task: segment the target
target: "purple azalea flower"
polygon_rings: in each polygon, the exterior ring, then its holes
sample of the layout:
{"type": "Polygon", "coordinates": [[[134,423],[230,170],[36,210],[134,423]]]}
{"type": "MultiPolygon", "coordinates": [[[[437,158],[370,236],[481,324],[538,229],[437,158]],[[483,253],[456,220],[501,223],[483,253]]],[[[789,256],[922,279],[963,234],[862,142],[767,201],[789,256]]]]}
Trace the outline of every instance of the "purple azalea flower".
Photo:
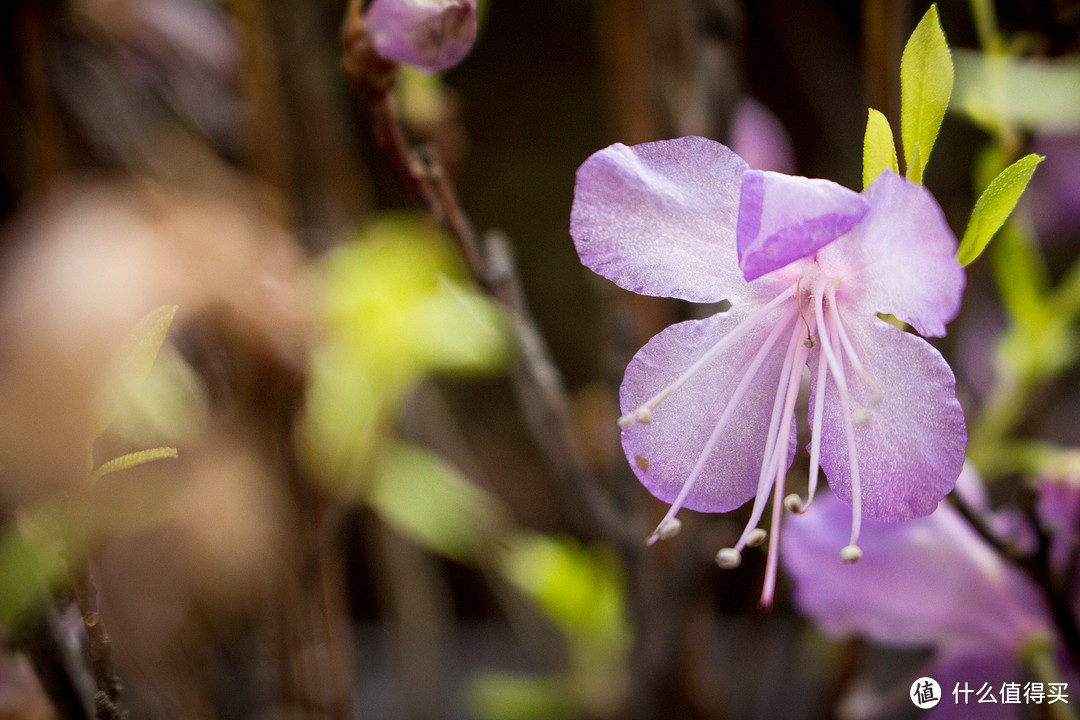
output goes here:
{"type": "Polygon", "coordinates": [[[374,0],[366,12],[365,17],[374,47],[382,57],[416,66],[428,72],[440,72],[460,62],[470,50],[475,40],[477,31],[477,0],[374,0]]]}
{"type": "MultiPolygon", "coordinates": [[[[842,540],[843,530],[837,528],[848,510],[834,496],[821,498],[814,513],[788,521],[783,531],[785,548],[784,567],[795,583],[795,605],[831,635],[862,635],[884,645],[935,648],[933,666],[925,671],[939,681],[946,695],[959,683],[976,689],[986,682],[996,689],[1021,677],[1022,658],[1028,642],[1046,643],[1056,636],[1049,612],[1033,582],[991,548],[949,504],[943,503],[930,516],[899,524],[867,522],[862,537],[865,558],[854,567],[836,561],[834,545],[842,540]]],[[[935,710],[934,718],[964,717],[969,708],[952,702],[942,702],[935,710]]],[[[984,492],[974,472],[965,470],[956,486],[966,485],[965,498],[984,492]]],[[[1014,708],[995,705],[1001,717],[1013,717],[1014,708]]]]}
{"type": "MultiPolygon", "coordinates": [[[[570,231],[585,266],[634,292],[702,302],[731,301],[731,309],[706,319],[681,322],[659,333],[630,361],[621,390],[623,448],[637,476],[654,495],[672,506],[649,541],[675,534],[680,526],[675,516],[681,507],[704,512],[727,512],[755,498],[750,520],[735,546],[717,553],[721,566],[737,566],[742,548],[765,538],[757,527],[772,489],[779,500],[796,445],[795,406],[805,364],[810,367],[810,495],[804,503],[795,495],[784,504],[803,511],[812,499],[820,465],[836,495],[854,508],[846,559],[857,560],[860,519],[904,520],[929,514],[953,486],[963,464],[967,433],[950,368],[932,345],[881,320],[877,313],[890,313],[925,335],[940,336],[958,311],[965,278],[955,255],[957,243],[935,201],[924,188],[886,171],[860,195],[832,182],[753,170],[729,148],[704,138],[690,137],[629,147],[618,143],[594,154],[578,169],[570,231]]],[[[776,542],[770,544],[762,603],[771,603],[777,563],[776,542]]],[[[773,502],[773,529],[780,527],[780,503],[773,502]]]]}

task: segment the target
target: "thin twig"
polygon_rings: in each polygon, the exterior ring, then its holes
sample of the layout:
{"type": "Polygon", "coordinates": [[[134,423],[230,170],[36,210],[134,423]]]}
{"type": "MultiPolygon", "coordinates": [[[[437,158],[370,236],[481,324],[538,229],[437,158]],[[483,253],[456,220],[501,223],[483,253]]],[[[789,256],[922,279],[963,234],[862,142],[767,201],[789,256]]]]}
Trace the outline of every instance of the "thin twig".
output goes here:
{"type": "Polygon", "coordinates": [[[83,576],[74,580],[75,597],[88,638],[88,652],[97,688],[97,692],[94,699],[97,720],[117,720],[126,716],[117,705],[118,697],[122,686],[113,666],[111,651],[111,639],[106,630],[97,606],[97,590],[91,570],[88,566],[83,576]]]}
{"type": "Polygon", "coordinates": [[[353,0],[348,8],[344,28],[345,55],[343,71],[368,99],[374,112],[375,132],[380,146],[409,189],[422,201],[435,219],[446,226],[461,251],[473,280],[488,294],[508,308],[517,331],[521,359],[512,371],[512,382],[530,434],[564,492],[559,495],[569,499],[567,514],[585,535],[604,534],[617,539],[627,538],[631,529],[585,465],[569,431],[569,398],[550,353],[526,305],[507,240],[497,234],[488,234],[483,252],[473,227],[444,168],[429,150],[414,150],[407,141],[396,110],[392,86],[397,67],[378,57],[369,41],[357,1],[353,0]]]}

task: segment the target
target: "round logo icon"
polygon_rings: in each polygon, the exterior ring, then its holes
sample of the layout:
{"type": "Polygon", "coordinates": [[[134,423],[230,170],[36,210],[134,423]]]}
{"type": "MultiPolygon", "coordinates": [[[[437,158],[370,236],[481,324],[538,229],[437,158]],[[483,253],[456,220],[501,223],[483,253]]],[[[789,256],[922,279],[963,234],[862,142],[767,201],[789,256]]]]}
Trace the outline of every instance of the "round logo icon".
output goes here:
{"type": "Polygon", "coordinates": [[[931,677],[921,677],[912,684],[910,691],[910,696],[914,705],[921,709],[927,709],[935,707],[941,701],[941,689],[939,683],[931,677]]]}

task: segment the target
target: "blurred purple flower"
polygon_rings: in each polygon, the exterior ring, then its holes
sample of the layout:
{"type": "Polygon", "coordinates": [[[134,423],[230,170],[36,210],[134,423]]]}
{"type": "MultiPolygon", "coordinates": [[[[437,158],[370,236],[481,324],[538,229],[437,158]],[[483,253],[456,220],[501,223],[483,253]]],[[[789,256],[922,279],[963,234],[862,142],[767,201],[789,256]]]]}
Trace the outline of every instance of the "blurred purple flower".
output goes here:
{"type": "MultiPolygon", "coordinates": [[[[929,514],[953,486],[962,466],[967,431],[951,370],[932,345],[879,319],[877,312],[891,313],[926,335],[941,335],[958,310],[965,279],[955,255],[957,242],[928,191],[887,171],[860,195],[832,182],[752,170],[729,148],[700,137],[628,146],[617,144],[595,153],[578,170],[570,229],[583,264],[628,290],[701,302],[731,301],[732,308],[707,319],[682,322],[659,333],[630,361],[621,390],[623,448],[642,484],[672,507],[649,540],[673,535],[680,526],[674,515],[683,507],[706,512],[726,512],[755,497],[751,518],[736,545],[717,554],[722,567],[738,565],[742,548],[765,537],[757,526],[773,487],[779,500],[796,445],[794,413],[804,364],[811,368],[810,498],[784,501],[795,510],[810,505],[821,465],[835,493],[854,508],[850,540],[841,555],[855,561],[861,516],[884,520],[902,520],[929,514]]],[[[770,543],[762,603],[771,603],[777,564],[777,542],[770,543]]],[[[773,529],[780,527],[780,503],[773,502],[773,529]]]]}
{"type": "Polygon", "coordinates": [[[1076,190],[1080,180],[1080,135],[1042,133],[1035,136],[1032,143],[1033,150],[1046,157],[1039,171],[1032,179],[1030,191],[1026,194],[1032,210],[1031,214],[1041,239],[1050,246],[1075,237],[1080,229],[1080,194],[1076,190]]]}
{"type": "Polygon", "coordinates": [[[382,57],[416,66],[428,72],[440,72],[457,64],[466,56],[475,41],[477,30],[477,0],[374,0],[366,11],[366,22],[375,48],[382,57]]]}
{"type": "MultiPolygon", "coordinates": [[[[1033,582],[986,543],[962,516],[945,502],[932,515],[901,524],[867,522],[861,539],[867,556],[855,567],[838,562],[832,549],[844,533],[837,528],[847,510],[833,495],[821,498],[815,514],[792,518],[783,529],[785,547],[784,568],[794,581],[796,606],[830,634],[842,636],[860,635],[887,646],[935,648],[933,667],[926,669],[948,694],[957,683],[975,686],[987,681],[995,688],[1021,677],[1021,663],[1030,643],[1047,643],[1055,634],[1049,612],[1033,582]]],[[[957,483],[957,490],[974,506],[987,506],[980,480],[966,467],[957,483]]],[[[933,712],[937,720],[970,710],[961,704],[944,702],[933,712]]],[[[1013,717],[1016,709],[995,705],[1002,717],[1013,717]]]]}
{"type": "Polygon", "coordinates": [[[794,152],[789,135],[780,121],[769,109],[751,97],[744,97],[735,106],[730,125],[730,136],[731,148],[754,169],[775,171],[789,174],[795,171],[794,152]]]}

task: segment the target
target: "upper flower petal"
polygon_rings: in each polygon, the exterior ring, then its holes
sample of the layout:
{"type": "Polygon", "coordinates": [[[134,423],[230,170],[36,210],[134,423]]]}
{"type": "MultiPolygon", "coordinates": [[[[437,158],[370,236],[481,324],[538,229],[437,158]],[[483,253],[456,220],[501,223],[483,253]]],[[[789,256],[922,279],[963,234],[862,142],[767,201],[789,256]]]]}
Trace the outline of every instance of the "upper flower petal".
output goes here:
{"type": "MultiPolygon", "coordinates": [[[[880,399],[875,405],[873,387],[845,361],[845,374],[850,395],[868,409],[869,422],[854,431],[864,517],[882,520],[905,520],[929,514],[953,487],[963,467],[967,435],[963,412],[956,398],[954,375],[940,353],[922,338],[901,331],[876,317],[868,318],[842,314],[848,335],[865,371],[879,385],[880,399]]],[[[853,412],[829,376],[825,393],[821,453],[821,463],[833,491],[846,503],[852,504],[851,471],[842,414],[853,412]]],[[[811,355],[811,418],[813,413],[819,353],[811,355]]]]}
{"type": "Polygon", "coordinates": [[[583,264],[623,288],[647,295],[675,297],[698,302],[712,302],[744,296],[746,285],[736,263],[735,235],[739,190],[746,163],[727,147],[706,138],[690,137],[631,146],[615,144],[590,156],[577,171],[570,230],[583,264]]]}
{"type": "Polygon", "coordinates": [[[866,215],[870,207],[868,201],[858,194],[834,182],[765,171],[751,170],[744,174],[739,208],[737,239],[739,265],[747,282],[810,255],[847,232],[866,215]]]}
{"type": "Polygon", "coordinates": [[[930,516],[903,523],[865,522],[859,542],[864,554],[858,563],[844,564],[837,550],[848,542],[848,509],[832,495],[825,495],[804,515],[792,515],[784,525],[782,563],[795,582],[796,605],[830,633],[864,635],[878,642],[904,646],[935,645],[949,653],[1011,655],[1031,632],[1047,629],[1051,623],[1035,587],[1023,574],[1003,560],[952,507],[944,503],[930,516]]]}
{"type": "Polygon", "coordinates": [[[870,212],[847,235],[821,250],[817,259],[825,272],[843,277],[844,281],[837,291],[840,301],[864,314],[889,313],[910,324],[924,336],[944,336],[946,323],[957,315],[965,282],[965,274],[956,257],[957,242],[937,203],[926,189],[886,170],[862,193],[870,204],[870,212]]]}
{"type": "MultiPolygon", "coordinates": [[[[776,327],[776,317],[785,311],[780,307],[769,317],[758,323],[675,390],[654,410],[650,424],[635,424],[622,431],[622,442],[628,461],[643,484],[659,499],[672,504],[689,477],[747,370],[776,327]]],[[[755,496],[789,333],[782,333],[771,352],[767,353],[730,417],[683,506],[703,512],[727,512],[755,496]]],[[[621,404],[624,412],[631,412],[665,388],[751,313],[743,304],[703,320],[691,320],[671,326],[652,338],[631,360],[621,388],[621,404]]],[[[793,457],[796,443],[795,427],[792,423],[787,462],[793,457]]]]}

